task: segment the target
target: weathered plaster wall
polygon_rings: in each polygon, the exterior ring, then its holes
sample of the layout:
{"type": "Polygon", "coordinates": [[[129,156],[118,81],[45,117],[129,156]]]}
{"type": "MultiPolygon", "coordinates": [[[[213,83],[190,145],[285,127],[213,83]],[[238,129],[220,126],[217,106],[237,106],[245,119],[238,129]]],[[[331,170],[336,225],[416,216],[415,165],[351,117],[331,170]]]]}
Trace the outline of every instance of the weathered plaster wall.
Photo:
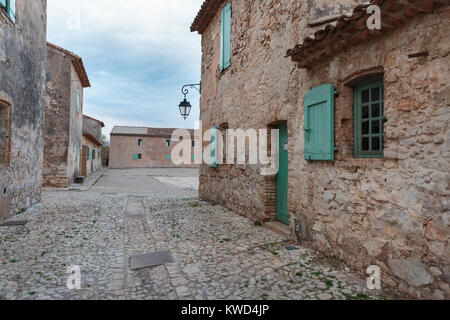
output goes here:
{"type": "Polygon", "coordinates": [[[79,177],[80,167],[80,152],[78,155],[78,162],[76,158],[76,145],[78,145],[81,151],[82,145],[83,121],[84,95],[84,90],[77,72],[72,63],[70,66],[71,73],[70,94],[70,125],[68,151],[68,173],[69,184],[71,184],[78,175],[79,177]],[[77,90],[79,90],[80,94],[79,110],[77,112],[77,90]]]}
{"type": "Polygon", "coordinates": [[[100,144],[102,141],[102,127],[100,123],[100,122],[85,116],[83,116],[83,125],[82,123],[83,129],[83,134],[88,134],[92,135],[100,144]]]}
{"type": "Polygon", "coordinates": [[[102,161],[100,152],[102,148],[90,140],[83,136],[82,141],[83,141],[82,158],[82,165],[81,174],[85,177],[94,172],[102,166],[102,161]],[[90,156],[88,160],[88,147],[90,150],[90,156]]]}
{"type": "MultiPolygon", "coordinates": [[[[170,148],[166,146],[166,140],[170,140],[171,137],[126,136],[125,136],[111,135],[110,142],[110,159],[109,164],[111,168],[121,169],[126,168],[152,168],[193,167],[197,167],[194,165],[175,166],[171,160],[166,160],[166,155],[170,155],[175,145],[172,141],[170,148]],[[133,160],[133,154],[142,154],[142,160],[133,160]],[[138,139],[143,139],[143,145],[138,147],[138,139]]],[[[192,148],[192,154],[194,154],[194,148],[192,148]]]]}
{"type": "MultiPolygon", "coordinates": [[[[287,121],[289,130],[289,192],[288,197],[291,226],[301,241],[308,242],[320,251],[346,262],[363,273],[369,265],[376,264],[382,267],[384,284],[421,297],[449,295],[449,206],[448,202],[449,178],[449,115],[448,58],[449,10],[441,9],[432,14],[422,15],[383,38],[354,47],[309,71],[301,70],[284,55],[312,31],[306,25],[319,17],[311,6],[322,2],[310,2],[260,1],[240,1],[233,2],[231,67],[219,74],[220,44],[220,11],[202,36],[202,78],[201,117],[205,131],[212,126],[227,123],[231,129],[263,129],[278,121],[287,121]],[[362,160],[353,158],[353,91],[345,82],[376,67],[385,74],[385,113],[389,121],[385,127],[386,159],[362,160]],[[304,136],[303,97],[311,88],[325,83],[334,83],[341,94],[336,101],[336,143],[339,151],[335,163],[312,163],[304,161],[304,136]],[[427,58],[408,59],[406,55],[425,50],[431,52],[427,58]]],[[[221,166],[217,170],[202,165],[200,181],[200,194],[203,198],[219,202],[241,214],[256,220],[273,220],[275,216],[273,201],[273,178],[261,177],[258,166],[221,166]]],[[[328,10],[332,16],[340,10],[328,10]]]]}
{"type": "Polygon", "coordinates": [[[16,6],[17,18],[14,24],[2,11],[0,16],[0,99],[11,105],[12,114],[11,133],[11,149],[9,165],[0,167],[0,220],[4,219],[39,202],[41,198],[43,152],[44,117],[44,103],[46,56],[46,12],[47,0],[30,1],[26,0],[16,0],[16,6]]]}
{"type": "Polygon", "coordinates": [[[46,113],[45,146],[44,155],[44,186],[61,187],[66,187],[71,184],[78,173],[80,169],[80,152],[76,162],[76,144],[81,151],[82,145],[82,129],[83,89],[80,80],[72,62],[72,57],[61,51],[48,45],[47,53],[46,113]],[[77,113],[76,98],[77,100],[77,89],[80,89],[80,109],[77,113]]]}
{"type": "Polygon", "coordinates": [[[72,59],[71,58],[53,47],[47,46],[47,53],[46,93],[45,119],[44,169],[43,180],[44,186],[50,186],[67,187],[69,182],[67,173],[68,159],[69,130],[70,126],[70,99],[71,93],[70,88],[72,59]]]}

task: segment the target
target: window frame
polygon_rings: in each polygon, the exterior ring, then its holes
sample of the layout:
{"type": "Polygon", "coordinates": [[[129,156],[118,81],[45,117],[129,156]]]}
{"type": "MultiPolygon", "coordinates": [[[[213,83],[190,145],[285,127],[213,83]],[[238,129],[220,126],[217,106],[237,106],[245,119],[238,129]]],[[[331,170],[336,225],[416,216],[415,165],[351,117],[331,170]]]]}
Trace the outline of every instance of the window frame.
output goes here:
{"type": "Polygon", "coordinates": [[[384,122],[385,118],[384,113],[384,94],[385,90],[384,83],[384,75],[377,75],[364,79],[354,86],[354,145],[354,157],[362,159],[384,159],[384,122]],[[361,96],[363,91],[369,90],[369,100],[367,104],[369,108],[369,116],[366,120],[369,124],[369,134],[362,134],[362,127],[363,123],[362,114],[362,107],[361,96]],[[380,104],[379,117],[372,117],[372,105],[377,102],[380,104]],[[376,88],[381,89],[380,96],[380,100],[372,101],[372,89],[376,88]],[[378,119],[380,123],[380,132],[376,134],[372,133],[372,123],[378,119]],[[380,138],[380,150],[372,150],[372,138],[380,138]],[[362,138],[369,138],[369,151],[362,151],[362,138]]]}
{"type": "Polygon", "coordinates": [[[15,23],[16,19],[17,19],[16,8],[16,2],[11,0],[4,0],[5,2],[5,4],[3,6],[0,2],[0,8],[4,10],[5,11],[7,16],[15,23]],[[13,2],[13,4],[10,3],[13,2]]]}
{"type": "Polygon", "coordinates": [[[138,146],[141,147],[143,146],[143,139],[138,139],[138,146]]]}

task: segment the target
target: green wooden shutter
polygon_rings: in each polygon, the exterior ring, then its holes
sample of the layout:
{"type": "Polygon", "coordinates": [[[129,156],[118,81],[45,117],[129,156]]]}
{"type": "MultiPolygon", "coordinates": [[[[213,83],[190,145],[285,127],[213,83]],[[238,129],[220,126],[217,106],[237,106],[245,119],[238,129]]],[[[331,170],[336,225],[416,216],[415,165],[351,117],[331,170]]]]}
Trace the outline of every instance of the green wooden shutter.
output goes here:
{"type": "Polygon", "coordinates": [[[91,151],[89,147],[87,150],[87,160],[90,160],[90,157],[91,151]]]}
{"type": "Polygon", "coordinates": [[[77,143],[76,146],[76,154],[75,161],[78,162],[78,155],[79,149],[78,151],[79,148],[77,143]]]}
{"type": "Polygon", "coordinates": [[[171,155],[169,154],[166,155],[166,160],[169,161],[171,160],[171,155]]]}
{"type": "Polygon", "coordinates": [[[218,166],[218,144],[219,128],[215,126],[211,128],[211,139],[210,144],[211,158],[210,167],[213,168],[217,168],[218,166]]]}
{"type": "Polygon", "coordinates": [[[138,160],[138,155],[137,154],[133,154],[133,160],[138,160]]]}
{"type": "Polygon", "coordinates": [[[10,17],[11,17],[13,21],[15,21],[16,15],[16,5],[15,0],[9,0],[9,9],[8,13],[10,17]]]}
{"type": "Polygon", "coordinates": [[[15,0],[0,0],[0,5],[5,8],[7,13],[11,18],[15,23],[16,16],[16,12],[15,14],[16,8],[15,0]]]}
{"type": "Polygon", "coordinates": [[[227,68],[231,65],[231,27],[232,7],[231,3],[224,7],[222,12],[221,23],[221,63],[220,67],[221,71],[225,70],[227,68]]]}
{"type": "Polygon", "coordinates": [[[77,89],[77,93],[76,102],[77,112],[81,111],[80,110],[80,93],[79,89],[77,89]]]}
{"type": "Polygon", "coordinates": [[[305,159],[309,161],[334,161],[335,157],[334,132],[334,98],[335,92],[333,84],[325,84],[313,89],[305,95],[305,159]]]}

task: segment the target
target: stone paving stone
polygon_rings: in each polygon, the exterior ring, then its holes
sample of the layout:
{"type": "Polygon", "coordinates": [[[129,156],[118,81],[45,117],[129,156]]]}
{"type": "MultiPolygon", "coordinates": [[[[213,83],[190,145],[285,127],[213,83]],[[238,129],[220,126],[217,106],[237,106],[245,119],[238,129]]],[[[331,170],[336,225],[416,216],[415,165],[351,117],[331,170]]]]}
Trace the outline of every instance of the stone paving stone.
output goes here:
{"type": "Polygon", "coordinates": [[[181,171],[176,171],[173,178],[178,174],[184,177],[179,188],[174,187],[172,178],[171,185],[165,185],[151,177],[171,175],[170,169],[164,169],[164,175],[153,169],[147,174],[136,175],[133,170],[107,170],[104,177],[86,191],[53,190],[44,192],[42,204],[35,206],[19,218],[27,220],[30,231],[6,228],[0,230],[0,297],[7,299],[132,299],[140,300],[177,299],[285,299],[293,300],[308,299],[363,299],[383,297],[381,293],[365,290],[365,280],[345,270],[345,266],[333,267],[326,264],[311,250],[297,245],[297,250],[286,250],[288,244],[280,236],[220,206],[197,200],[197,190],[188,187],[192,182],[181,171]],[[128,259],[131,255],[169,250],[172,254],[175,262],[153,268],[133,271],[129,267],[128,259]],[[74,265],[81,267],[81,290],[69,290],[66,285],[68,275],[67,268],[74,265]],[[141,197],[134,197],[136,190],[125,193],[122,182],[129,176],[137,177],[135,182],[145,187],[141,197]],[[142,214],[144,219],[125,219],[130,214],[142,214]]]}

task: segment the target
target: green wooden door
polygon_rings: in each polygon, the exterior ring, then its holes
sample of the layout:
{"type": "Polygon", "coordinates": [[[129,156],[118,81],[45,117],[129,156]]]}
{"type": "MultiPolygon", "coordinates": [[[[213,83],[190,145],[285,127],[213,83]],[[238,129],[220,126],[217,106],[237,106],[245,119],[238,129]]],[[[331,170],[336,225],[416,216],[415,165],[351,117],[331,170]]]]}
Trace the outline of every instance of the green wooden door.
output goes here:
{"type": "Polygon", "coordinates": [[[279,126],[279,171],[277,176],[276,185],[276,216],[277,220],[289,226],[288,205],[288,130],[287,125],[288,124],[284,123],[279,126]]]}

